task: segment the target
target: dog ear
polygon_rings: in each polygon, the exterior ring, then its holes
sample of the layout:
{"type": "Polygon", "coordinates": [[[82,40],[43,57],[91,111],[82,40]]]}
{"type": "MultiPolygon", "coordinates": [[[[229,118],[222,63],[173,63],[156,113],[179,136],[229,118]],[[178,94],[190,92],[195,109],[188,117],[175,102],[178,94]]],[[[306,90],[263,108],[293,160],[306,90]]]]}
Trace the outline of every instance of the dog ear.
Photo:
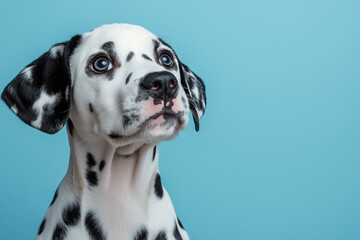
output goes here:
{"type": "Polygon", "coordinates": [[[193,117],[196,131],[199,131],[199,121],[205,112],[206,102],[205,86],[201,78],[199,77],[193,72],[185,65],[181,63],[180,64],[181,84],[184,89],[188,99],[190,107],[193,117]]]}
{"type": "Polygon", "coordinates": [[[50,50],[28,65],[8,84],[2,93],[1,97],[12,111],[22,120],[31,126],[44,132],[53,134],[59,131],[65,124],[69,116],[71,87],[71,80],[69,64],[70,57],[74,50],[79,44],[81,40],[81,35],[76,35],[70,41],[54,45],[50,50]]]}

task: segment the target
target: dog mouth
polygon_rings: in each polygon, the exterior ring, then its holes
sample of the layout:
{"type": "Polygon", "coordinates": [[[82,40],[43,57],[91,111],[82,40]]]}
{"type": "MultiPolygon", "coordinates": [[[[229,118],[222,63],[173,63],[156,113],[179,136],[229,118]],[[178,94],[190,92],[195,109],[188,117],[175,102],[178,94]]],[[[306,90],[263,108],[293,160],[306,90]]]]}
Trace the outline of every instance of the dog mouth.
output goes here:
{"type": "Polygon", "coordinates": [[[165,126],[168,124],[176,124],[176,120],[180,126],[184,123],[183,117],[184,113],[184,111],[180,111],[177,113],[168,108],[164,107],[161,111],[156,113],[149,117],[141,123],[138,126],[136,131],[130,134],[122,135],[116,133],[112,133],[108,135],[111,138],[116,140],[129,137],[135,135],[144,130],[147,126],[152,125],[156,125],[165,126]]]}
{"type": "Polygon", "coordinates": [[[144,121],[145,124],[150,121],[156,119],[161,116],[166,120],[172,118],[178,118],[178,114],[174,112],[168,108],[163,108],[163,110],[162,111],[155,114],[150,117],[144,121]]]}

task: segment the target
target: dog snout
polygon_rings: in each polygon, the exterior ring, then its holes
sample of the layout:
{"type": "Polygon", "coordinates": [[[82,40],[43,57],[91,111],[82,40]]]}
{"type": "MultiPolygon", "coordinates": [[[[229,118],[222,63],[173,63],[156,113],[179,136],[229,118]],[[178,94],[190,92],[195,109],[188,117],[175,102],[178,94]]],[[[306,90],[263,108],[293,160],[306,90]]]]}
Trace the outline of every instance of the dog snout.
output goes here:
{"type": "Polygon", "coordinates": [[[164,72],[155,72],[147,74],[143,79],[141,83],[142,88],[149,93],[149,95],[155,99],[167,101],[171,99],[175,98],[178,90],[178,82],[176,78],[172,73],[163,71],[164,72]]]}

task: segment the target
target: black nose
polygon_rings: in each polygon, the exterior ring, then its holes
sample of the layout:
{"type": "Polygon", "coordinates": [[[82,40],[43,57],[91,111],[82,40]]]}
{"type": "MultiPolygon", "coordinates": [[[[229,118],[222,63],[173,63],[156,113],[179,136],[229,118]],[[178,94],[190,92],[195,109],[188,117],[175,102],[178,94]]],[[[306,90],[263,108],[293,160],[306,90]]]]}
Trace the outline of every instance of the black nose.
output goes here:
{"type": "Polygon", "coordinates": [[[178,83],[176,78],[172,73],[163,71],[164,72],[154,72],[149,74],[144,77],[141,83],[142,88],[149,93],[149,95],[155,99],[161,100],[168,101],[176,97],[176,95],[178,88],[178,83]]]}

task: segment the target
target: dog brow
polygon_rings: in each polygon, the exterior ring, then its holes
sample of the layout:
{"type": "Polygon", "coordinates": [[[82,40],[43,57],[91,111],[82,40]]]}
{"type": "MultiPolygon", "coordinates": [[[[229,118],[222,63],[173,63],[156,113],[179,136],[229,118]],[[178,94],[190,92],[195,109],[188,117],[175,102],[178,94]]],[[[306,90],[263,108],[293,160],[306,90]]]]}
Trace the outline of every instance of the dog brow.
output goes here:
{"type": "Polygon", "coordinates": [[[101,49],[102,49],[106,52],[107,52],[110,57],[111,57],[114,62],[114,66],[116,67],[120,67],[120,65],[121,65],[116,53],[114,50],[114,42],[112,41],[107,41],[109,42],[105,42],[101,47],[101,49]]]}
{"type": "Polygon", "coordinates": [[[157,52],[160,45],[160,42],[157,40],[153,39],[154,49],[154,54],[156,57],[158,53],[157,52]]]}
{"type": "Polygon", "coordinates": [[[105,42],[102,46],[101,48],[107,52],[109,53],[109,52],[113,51],[114,46],[114,42],[110,41],[109,42],[105,42]]]}
{"type": "Polygon", "coordinates": [[[114,50],[114,42],[110,41],[106,42],[101,46],[101,50],[102,49],[108,53],[109,55],[113,60],[114,61],[118,62],[118,60],[116,52],[114,50]]]}

